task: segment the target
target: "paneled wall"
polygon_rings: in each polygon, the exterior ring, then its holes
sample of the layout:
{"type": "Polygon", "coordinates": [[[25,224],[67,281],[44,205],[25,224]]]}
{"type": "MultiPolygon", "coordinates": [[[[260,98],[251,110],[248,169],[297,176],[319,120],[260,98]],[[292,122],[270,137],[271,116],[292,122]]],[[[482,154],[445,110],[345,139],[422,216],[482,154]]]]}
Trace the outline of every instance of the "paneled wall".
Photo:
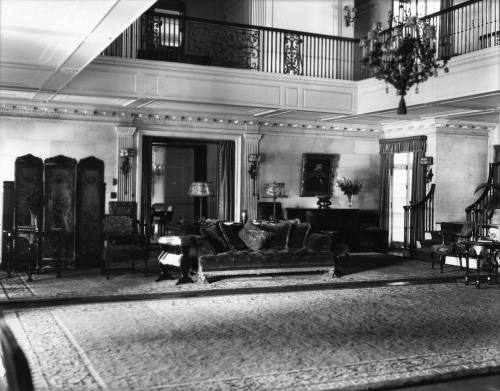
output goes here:
{"type": "MultiPolygon", "coordinates": [[[[363,183],[363,188],[360,194],[353,197],[353,207],[364,209],[378,209],[378,203],[379,170],[380,164],[378,139],[374,138],[325,137],[298,135],[273,134],[264,134],[260,143],[260,152],[263,158],[260,165],[259,192],[262,198],[264,184],[272,181],[285,182],[288,198],[279,199],[284,208],[289,207],[301,207],[316,208],[317,197],[300,197],[302,158],[302,153],[328,153],[340,155],[337,171],[337,177],[343,176],[360,179],[363,183]]],[[[331,200],[333,208],[342,208],[347,207],[347,198],[336,185],[331,200]]],[[[262,201],[268,200],[261,198],[262,201]]]]}
{"type": "MultiPolygon", "coordinates": [[[[43,159],[61,154],[78,160],[92,155],[104,161],[105,166],[106,204],[109,200],[110,192],[116,190],[112,183],[112,179],[117,177],[117,135],[114,125],[92,123],[86,122],[36,119],[32,118],[14,118],[0,117],[0,181],[14,181],[14,164],[16,157],[30,153],[43,159]]],[[[0,194],[0,204],[2,199],[0,194]]]]}
{"type": "Polygon", "coordinates": [[[488,143],[487,132],[477,136],[471,135],[464,135],[460,137],[454,134],[441,133],[438,127],[436,142],[435,174],[436,180],[439,185],[436,189],[435,212],[435,221],[465,221],[465,208],[474,202],[477,196],[474,198],[474,190],[481,182],[486,182],[488,174],[488,143]]]}

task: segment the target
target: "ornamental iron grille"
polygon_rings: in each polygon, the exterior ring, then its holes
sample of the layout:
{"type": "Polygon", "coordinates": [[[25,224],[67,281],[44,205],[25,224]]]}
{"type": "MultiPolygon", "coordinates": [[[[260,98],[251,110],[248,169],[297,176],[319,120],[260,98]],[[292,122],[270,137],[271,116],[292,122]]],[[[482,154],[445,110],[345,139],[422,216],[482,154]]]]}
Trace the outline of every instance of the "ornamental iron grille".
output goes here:
{"type": "Polygon", "coordinates": [[[195,21],[192,21],[187,24],[186,35],[186,50],[185,54],[188,56],[197,56],[204,58],[205,62],[211,65],[250,69],[259,69],[259,49],[260,45],[259,32],[257,29],[246,28],[237,26],[219,25],[195,21]]]}
{"type": "Polygon", "coordinates": [[[295,33],[286,33],[284,43],[284,73],[287,74],[299,75],[303,75],[302,45],[303,41],[302,37],[295,33]]]}

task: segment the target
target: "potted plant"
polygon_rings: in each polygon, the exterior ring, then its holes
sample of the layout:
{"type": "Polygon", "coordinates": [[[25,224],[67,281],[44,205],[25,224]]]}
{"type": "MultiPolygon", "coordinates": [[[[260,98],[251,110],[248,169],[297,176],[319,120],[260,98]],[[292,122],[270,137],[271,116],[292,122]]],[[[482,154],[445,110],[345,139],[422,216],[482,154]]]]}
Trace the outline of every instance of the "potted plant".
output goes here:
{"type": "Polygon", "coordinates": [[[357,194],[361,191],[362,185],[362,184],[358,179],[354,179],[343,177],[337,180],[337,184],[339,187],[347,197],[348,199],[348,206],[351,207],[352,205],[352,196],[357,194]]]}

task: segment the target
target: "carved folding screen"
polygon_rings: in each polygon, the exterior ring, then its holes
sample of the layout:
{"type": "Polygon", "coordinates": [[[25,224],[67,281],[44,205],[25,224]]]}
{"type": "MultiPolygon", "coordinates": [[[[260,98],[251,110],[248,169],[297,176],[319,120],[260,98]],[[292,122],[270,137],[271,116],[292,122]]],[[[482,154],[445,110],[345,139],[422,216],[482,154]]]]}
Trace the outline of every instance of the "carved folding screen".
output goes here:
{"type": "Polygon", "coordinates": [[[104,198],[105,194],[104,181],[104,162],[94,157],[89,157],[79,161],[77,171],[76,240],[76,267],[82,268],[99,266],[102,253],[102,224],[104,212],[104,198]]]}
{"type": "MultiPolygon", "coordinates": [[[[55,157],[44,160],[45,174],[45,218],[44,225],[45,231],[53,231],[61,228],[68,233],[74,233],[75,227],[75,201],[76,179],[76,160],[62,155],[59,155],[55,157]]],[[[55,258],[55,247],[52,239],[44,240],[44,256],[48,258],[55,258]]],[[[68,258],[73,260],[74,246],[74,235],[67,234],[65,241],[65,245],[68,252],[68,258]]]]}

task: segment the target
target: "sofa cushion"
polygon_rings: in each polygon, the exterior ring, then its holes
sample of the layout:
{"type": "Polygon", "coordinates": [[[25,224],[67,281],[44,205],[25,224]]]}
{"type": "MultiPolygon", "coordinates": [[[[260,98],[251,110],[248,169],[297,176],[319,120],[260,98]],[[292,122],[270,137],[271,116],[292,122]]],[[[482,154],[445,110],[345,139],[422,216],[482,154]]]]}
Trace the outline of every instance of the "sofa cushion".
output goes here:
{"type": "Polygon", "coordinates": [[[248,249],[244,242],[239,238],[238,233],[242,226],[242,225],[237,223],[233,223],[219,222],[218,226],[226,243],[230,250],[236,251],[240,251],[248,249]]]}
{"type": "Polygon", "coordinates": [[[270,233],[270,237],[267,244],[266,248],[273,249],[279,249],[277,250],[285,249],[287,244],[287,239],[289,227],[288,223],[266,223],[261,225],[262,229],[270,233]]]}
{"type": "Polygon", "coordinates": [[[200,230],[202,237],[206,238],[212,247],[215,253],[220,253],[225,251],[229,249],[221,233],[217,224],[216,224],[205,227],[202,227],[200,230]]]}
{"type": "Polygon", "coordinates": [[[310,230],[310,223],[294,223],[290,224],[287,239],[287,249],[294,249],[303,248],[305,245],[305,240],[310,230]]]}
{"type": "Polygon", "coordinates": [[[239,238],[244,242],[246,246],[252,250],[256,251],[261,249],[264,247],[270,236],[269,232],[262,229],[255,225],[251,221],[247,221],[247,223],[243,227],[238,233],[239,238]]]}

